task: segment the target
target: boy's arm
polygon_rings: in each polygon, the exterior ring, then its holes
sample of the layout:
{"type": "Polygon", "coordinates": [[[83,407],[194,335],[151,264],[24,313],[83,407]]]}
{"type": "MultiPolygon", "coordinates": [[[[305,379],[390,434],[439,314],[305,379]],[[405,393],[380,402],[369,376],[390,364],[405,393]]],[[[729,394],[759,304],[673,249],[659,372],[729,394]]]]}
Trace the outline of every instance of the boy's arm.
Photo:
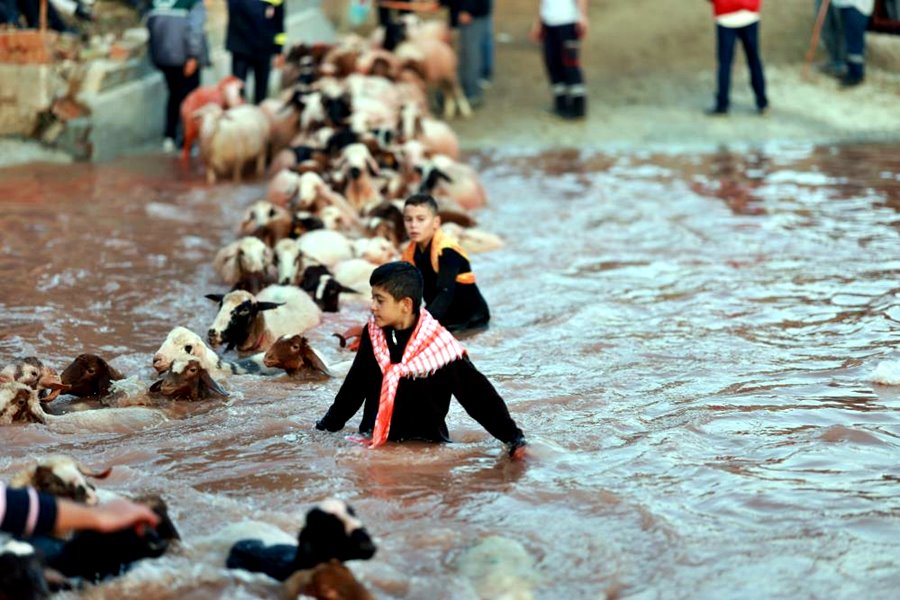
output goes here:
{"type": "Polygon", "coordinates": [[[436,281],[437,292],[435,296],[426,308],[438,321],[442,320],[451,306],[455,293],[457,284],[456,279],[465,262],[462,256],[454,250],[447,248],[441,254],[439,260],[439,270],[436,281]]]}
{"type": "Polygon", "coordinates": [[[360,335],[360,344],[352,365],[333,403],[324,417],[316,423],[316,429],[336,432],[343,428],[347,421],[355,415],[365,399],[367,381],[373,376],[372,367],[377,368],[369,336],[365,326],[360,335]]]}
{"type": "Polygon", "coordinates": [[[511,416],[505,403],[489,380],[474,366],[467,356],[446,366],[452,369],[453,394],[469,415],[485,428],[492,436],[508,445],[511,453],[521,446],[525,445],[525,439],[522,430],[518,428],[511,416]]]}

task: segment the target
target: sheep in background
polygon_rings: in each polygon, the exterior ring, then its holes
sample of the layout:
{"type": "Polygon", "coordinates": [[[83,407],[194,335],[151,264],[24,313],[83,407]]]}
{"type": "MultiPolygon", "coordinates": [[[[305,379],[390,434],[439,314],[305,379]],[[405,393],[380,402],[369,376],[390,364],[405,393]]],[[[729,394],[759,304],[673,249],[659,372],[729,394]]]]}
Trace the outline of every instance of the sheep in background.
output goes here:
{"type": "Polygon", "coordinates": [[[208,104],[216,104],[224,109],[243,104],[242,90],[244,86],[243,81],[232,75],[225,77],[216,84],[199,87],[186,96],[180,107],[180,114],[182,122],[184,137],[182,160],[189,160],[191,149],[199,134],[199,123],[191,117],[198,109],[208,104]]]}
{"type": "Polygon", "coordinates": [[[46,423],[47,415],[43,410],[37,391],[31,387],[15,381],[10,382],[0,383],[0,425],[8,425],[14,422],[33,422],[46,423]]]}
{"type": "Polygon", "coordinates": [[[233,289],[245,290],[251,293],[256,293],[270,283],[270,270],[273,264],[273,253],[270,247],[257,237],[246,236],[229,244],[218,251],[213,262],[214,269],[225,283],[233,289]]]}
{"type": "Polygon", "coordinates": [[[298,287],[308,293],[323,312],[339,312],[340,294],[345,293],[356,294],[356,291],[341,284],[324,265],[317,265],[313,264],[306,267],[299,282],[298,287]]]}
{"type": "Polygon", "coordinates": [[[237,348],[240,353],[264,352],[279,337],[287,334],[302,333],[319,324],[322,313],[307,293],[297,288],[289,286],[271,285],[255,295],[239,290],[224,294],[208,294],[207,298],[219,303],[219,310],[208,331],[208,341],[214,347],[224,343],[229,348],[237,348]]]}
{"type": "Polygon", "coordinates": [[[298,285],[301,276],[303,264],[303,255],[297,242],[295,239],[286,238],[281,240],[275,245],[274,252],[274,263],[277,269],[277,283],[281,285],[298,285]]]}
{"type": "Polygon", "coordinates": [[[480,208],[486,205],[486,193],[475,170],[469,166],[442,155],[435,155],[423,165],[422,174],[422,180],[418,192],[428,193],[436,197],[443,197],[448,198],[464,209],[470,210],[480,208]]]}
{"type": "Polygon", "coordinates": [[[342,261],[354,257],[353,242],[341,232],[328,229],[324,229],[306,233],[297,239],[298,248],[303,255],[312,261],[330,268],[342,261]]]}
{"type": "Polygon", "coordinates": [[[374,600],[374,598],[342,562],[335,560],[317,565],[312,569],[297,571],[286,580],[283,589],[285,598],[293,599],[301,596],[308,596],[322,600],[338,599],[343,600],[374,600]]]}
{"type": "Polygon", "coordinates": [[[206,105],[194,113],[195,118],[200,119],[200,155],[206,167],[207,183],[214,184],[218,177],[231,175],[234,182],[240,182],[243,170],[248,163],[255,163],[257,176],[264,175],[266,158],[270,129],[270,124],[264,113],[258,107],[251,105],[241,105],[224,111],[219,105],[206,105]]]}
{"type": "Polygon", "coordinates": [[[353,143],[344,148],[336,167],[342,174],[346,183],[343,191],[344,197],[358,212],[368,205],[381,203],[382,198],[380,192],[374,187],[372,178],[379,176],[379,168],[367,146],[361,143],[353,143]]]}
{"type": "Polygon", "coordinates": [[[100,398],[110,395],[115,381],[125,380],[125,376],[97,355],[85,353],[77,356],[63,371],[60,377],[62,383],[68,386],[67,393],[80,397],[96,397],[100,398]]]}
{"type": "Polygon", "coordinates": [[[21,383],[37,391],[42,402],[48,403],[55,399],[66,388],[61,382],[58,374],[51,368],[47,366],[37,357],[29,356],[18,360],[4,367],[0,373],[0,383],[11,382],[21,383]]]}
{"type": "Polygon", "coordinates": [[[239,234],[243,236],[254,236],[263,241],[267,246],[272,247],[281,239],[290,236],[292,228],[292,214],[285,208],[265,200],[261,200],[254,203],[245,210],[239,229],[239,234]]]}
{"type": "Polygon", "coordinates": [[[43,561],[33,546],[27,542],[16,540],[8,540],[0,546],[0,598],[15,600],[44,600],[50,598],[50,587],[45,575],[43,561]]]}
{"type": "Polygon", "coordinates": [[[87,478],[98,479],[106,479],[110,474],[113,467],[109,467],[102,471],[95,472],[86,468],[80,462],[69,456],[63,455],[54,455],[41,458],[35,464],[20,471],[11,478],[9,483],[10,487],[33,487],[39,491],[89,505],[96,505],[99,501],[96,488],[87,478]]]}

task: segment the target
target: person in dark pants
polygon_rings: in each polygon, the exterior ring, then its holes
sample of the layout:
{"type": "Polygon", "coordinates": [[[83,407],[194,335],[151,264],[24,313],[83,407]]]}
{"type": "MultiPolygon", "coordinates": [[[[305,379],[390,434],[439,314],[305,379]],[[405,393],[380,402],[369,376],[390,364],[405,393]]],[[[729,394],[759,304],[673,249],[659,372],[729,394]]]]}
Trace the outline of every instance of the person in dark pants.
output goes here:
{"type": "Polygon", "coordinates": [[[172,151],[179,145],[177,132],[180,118],[180,106],[187,95],[200,85],[200,68],[209,64],[208,49],[204,29],[206,21],[206,10],[202,0],[154,0],[146,22],[150,35],[149,46],[151,59],[164,75],[169,93],[167,102],[164,149],[172,151]]]}
{"type": "Polygon", "coordinates": [[[839,9],[841,20],[844,30],[846,50],[846,73],[841,81],[841,87],[854,87],[863,82],[865,75],[865,32],[874,9],[874,0],[834,0],[835,8],[839,9]]]}
{"type": "MultiPolygon", "coordinates": [[[[843,78],[846,74],[846,48],[845,37],[839,9],[835,7],[833,3],[829,2],[826,11],[821,32],[821,39],[828,55],[828,60],[819,66],[819,70],[828,75],[843,78]]],[[[815,0],[815,13],[817,18],[821,8],[823,0],[815,0]]]]}
{"type": "Polygon", "coordinates": [[[458,0],[457,5],[458,11],[457,16],[459,35],[458,51],[459,63],[458,67],[460,84],[471,106],[476,107],[482,103],[483,97],[481,81],[490,70],[489,59],[485,53],[492,37],[492,0],[458,0]]]}
{"type": "Polygon", "coordinates": [[[542,42],[544,59],[554,99],[553,112],[564,118],[583,118],[586,114],[586,99],[584,82],[580,61],[580,40],[586,36],[588,28],[587,11],[587,0],[541,0],[540,15],[532,27],[531,36],[533,40],[542,42]]]}
{"type": "Polygon", "coordinates": [[[763,67],[759,52],[759,13],[761,0],[711,0],[716,20],[718,73],[718,85],[715,106],[706,113],[714,116],[727,114],[729,109],[731,74],[735,45],[738,39],[742,43],[750,73],[751,83],[756,99],[757,112],[764,115],[768,108],[763,67]]]}
{"type": "Polygon", "coordinates": [[[390,441],[418,440],[438,443],[451,441],[446,423],[451,396],[455,396],[466,412],[494,437],[506,444],[509,455],[516,459],[525,456],[526,438],[512,418],[504,401],[490,382],[473,364],[461,344],[422,306],[423,281],[420,271],[413,265],[400,261],[383,264],[374,270],[370,278],[372,289],[372,316],[363,330],[357,355],[333,403],[323,418],[316,423],[317,430],[337,432],[363,407],[359,432],[372,438],[364,441],[372,448],[390,441]]]}
{"type": "Polygon", "coordinates": [[[282,53],[286,38],[284,25],[285,13],[284,0],[228,0],[228,21],[226,39],[226,49],[232,53],[232,74],[246,83],[249,72],[252,70],[254,78],[254,100],[257,105],[268,96],[268,83],[274,56],[275,68],[282,68],[284,55],[282,53]]]}

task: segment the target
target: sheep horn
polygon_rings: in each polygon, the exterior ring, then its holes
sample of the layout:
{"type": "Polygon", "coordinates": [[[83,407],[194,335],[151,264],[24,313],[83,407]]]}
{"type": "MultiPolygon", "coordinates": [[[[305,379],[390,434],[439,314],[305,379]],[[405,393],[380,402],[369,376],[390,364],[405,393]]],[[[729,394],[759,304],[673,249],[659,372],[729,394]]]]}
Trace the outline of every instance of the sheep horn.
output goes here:
{"type": "Polygon", "coordinates": [[[104,479],[108,477],[111,473],[113,467],[111,466],[102,471],[98,472],[94,472],[87,469],[82,463],[78,462],[77,465],[78,470],[85,476],[97,479],[104,479]]]}

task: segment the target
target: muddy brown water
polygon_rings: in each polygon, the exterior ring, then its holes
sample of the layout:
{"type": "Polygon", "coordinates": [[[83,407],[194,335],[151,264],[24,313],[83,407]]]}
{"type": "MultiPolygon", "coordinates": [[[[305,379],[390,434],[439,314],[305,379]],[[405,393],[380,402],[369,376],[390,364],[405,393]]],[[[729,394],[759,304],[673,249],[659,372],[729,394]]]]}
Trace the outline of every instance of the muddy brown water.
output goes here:
{"type": "MultiPolygon", "coordinates": [[[[38,455],[68,452],[94,467],[117,465],[104,487],[127,493],[157,491],[166,496],[186,543],[181,550],[84,593],[90,598],[275,598],[279,588],[263,578],[224,570],[210,544],[231,524],[253,519],[293,535],[313,502],[334,494],[351,502],[380,545],[374,560],[349,564],[379,598],[458,598],[495,597],[489,585],[513,581],[518,593],[543,598],[892,597],[900,587],[900,388],[873,383],[873,367],[894,356],[900,309],[900,148],[895,146],[777,147],[739,151],[624,153],[506,151],[472,156],[489,192],[490,206],[477,215],[483,227],[506,236],[506,248],[472,257],[494,317],[489,330],[464,340],[476,364],[495,382],[533,446],[524,463],[507,461],[500,446],[455,405],[449,420],[454,445],[390,445],[374,452],[312,427],[332,401],[341,381],[298,383],[286,378],[233,377],[230,399],[172,408],[167,422],[144,429],[61,433],[36,424],[1,429],[0,475],[7,478],[38,455]],[[492,536],[503,537],[477,565],[494,578],[479,580],[465,564],[472,548],[492,536]]],[[[210,265],[215,251],[233,238],[241,209],[261,194],[263,183],[206,187],[198,174],[167,158],[141,157],[102,165],[28,166],[0,171],[0,360],[35,353],[60,370],[81,351],[98,353],[134,379],[152,381],[151,356],[176,324],[205,333],[216,307],[202,295],[221,290],[210,265]]],[[[329,335],[364,318],[362,303],[330,316],[310,337],[331,362],[349,359],[329,335]]]]}

